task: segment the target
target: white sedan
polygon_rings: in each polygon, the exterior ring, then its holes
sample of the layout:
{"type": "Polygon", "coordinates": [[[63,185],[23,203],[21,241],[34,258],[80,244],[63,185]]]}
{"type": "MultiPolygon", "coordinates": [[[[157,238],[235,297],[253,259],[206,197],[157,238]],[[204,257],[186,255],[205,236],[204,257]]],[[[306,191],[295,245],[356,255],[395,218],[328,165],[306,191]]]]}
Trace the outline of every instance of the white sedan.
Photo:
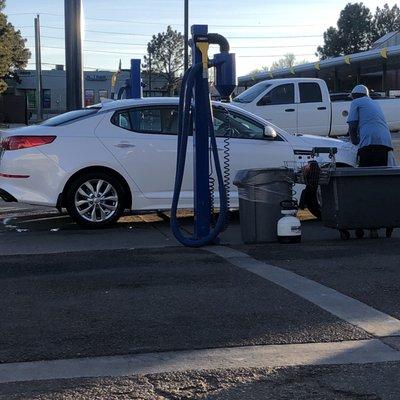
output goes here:
{"type": "MultiPolygon", "coordinates": [[[[145,99],[112,101],[93,107],[66,113],[48,120],[41,124],[1,132],[0,159],[0,197],[7,201],[66,208],[73,219],[80,224],[92,227],[101,227],[115,222],[127,208],[135,212],[170,209],[173,193],[176,158],[178,119],[178,98],[146,98],[145,99]]],[[[356,148],[350,144],[339,140],[304,135],[294,136],[270,124],[263,119],[229,104],[213,102],[216,135],[222,163],[227,137],[229,131],[229,155],[231,183],[238,170],[261,167],[281,167],[287,161],[306,160],[312,147],[338,147],[337,161],[339,165],[356,166],[356,148]]],[[[180,203],[181,208],[193,208],[192,170],[193,156],[191,137],[180,203]]],[[[237,189],[231,184],[231,207],[238,207],[237,189]]]]}

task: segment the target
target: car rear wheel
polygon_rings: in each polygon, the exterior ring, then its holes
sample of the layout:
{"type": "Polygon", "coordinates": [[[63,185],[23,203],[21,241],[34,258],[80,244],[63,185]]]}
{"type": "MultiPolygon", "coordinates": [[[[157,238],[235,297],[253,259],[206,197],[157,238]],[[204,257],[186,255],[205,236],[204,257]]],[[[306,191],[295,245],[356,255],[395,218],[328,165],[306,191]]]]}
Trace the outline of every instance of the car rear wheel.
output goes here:
{"type": "Polygon", "coordinates": [[[118,180],[110,174],[102,172],[92,172],[83,175],[74,180],[69,187],[67,191],[66,202],[66,207],[70,215],[74,221],[83,226],[90,228],[102,228],[114,224],[121,216],[124,210],[124,191],[118,180]]]}

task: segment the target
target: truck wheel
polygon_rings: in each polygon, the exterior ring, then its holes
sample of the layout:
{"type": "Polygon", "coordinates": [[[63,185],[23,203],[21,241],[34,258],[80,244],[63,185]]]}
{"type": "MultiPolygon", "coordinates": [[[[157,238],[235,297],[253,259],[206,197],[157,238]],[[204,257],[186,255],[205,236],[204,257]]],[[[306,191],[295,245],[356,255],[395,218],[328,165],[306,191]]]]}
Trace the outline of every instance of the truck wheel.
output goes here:
{"type": "Polygon", "coordinates": [[[124,210],[125,199],[124,198],[124,191],[119,181],[111,175],[104,172],[91,172],[80,176],[71,183],[67,191],[66,200],[66,207],[72,219],[79,224],[88,228],[103,228],[114,224],[121,216],[124,210]]]}
{"type": "Polygon", "coordinates": [[[312,186],[306,186],[303,193],[304,193],[304,198],[305,204],[309,211],[319,220],[321,220],[321,211],[320,192],[320,188],[310,187],[312,186]]]}

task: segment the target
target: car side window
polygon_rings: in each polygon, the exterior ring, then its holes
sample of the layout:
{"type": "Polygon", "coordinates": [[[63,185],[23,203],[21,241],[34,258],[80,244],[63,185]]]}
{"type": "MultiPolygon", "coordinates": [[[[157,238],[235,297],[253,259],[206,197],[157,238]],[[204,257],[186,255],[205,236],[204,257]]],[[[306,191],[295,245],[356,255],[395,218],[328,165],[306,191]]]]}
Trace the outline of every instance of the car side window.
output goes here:
{"type": "Polygon", "coordinates": [[[294,104],[294,84],[284,84],[278,86],[274,88],[264,96],[258,101],[257,106],[279,105],[290,104],[294,104]]]}
{"type": "Polygon", "coordinates": [[[303,103],[318,103],[322,102],[322,94],[321,89],[318,83],[312,82],[307,82],[305,83],[299,83],[300,95],[300,102],[303,103]]]}
{"type": "Polygon", "coordinates": [[[221,108],[214,108],[213,112],[214,114],[214,125],[215,135],[218,137],[224,137],[248,139],[264,139],[264,126],[258,122],[221,108]]]}
{"type": "Polygon", "coordinates": [[[112,119],[113,124],[125,129],[140,133],[166,134],[169,135],[177,135],[178,131],[178,108],[173,106],[162,107],[158,107],[139,107],[117,112],[112,119]]]}

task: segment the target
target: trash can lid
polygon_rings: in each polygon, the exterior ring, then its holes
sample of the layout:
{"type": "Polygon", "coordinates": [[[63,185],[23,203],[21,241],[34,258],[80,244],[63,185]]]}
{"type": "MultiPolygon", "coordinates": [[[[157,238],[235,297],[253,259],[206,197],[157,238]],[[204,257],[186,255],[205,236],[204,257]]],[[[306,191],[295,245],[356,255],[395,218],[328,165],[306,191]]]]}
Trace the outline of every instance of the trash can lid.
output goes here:
{"type": "Polygon", "coordinates": [[[344,168],[339,168],[332,172],[331,177],[353,177],[360,176],[358,177],[367,176],[389,176],[400,175],[400,167],[360,167],[356,168],[346,167],[344,168]]]}
{"type": "Polygon", "coordinates": [[[233,184],[238,187],[240,187],[266,184],[270,182],[280,181],[288,181],[291,176],[292,171],[284,167],[280,167],[278,168],[258,168],[242,170],[238,171],[233,181],[233,184]]]}

